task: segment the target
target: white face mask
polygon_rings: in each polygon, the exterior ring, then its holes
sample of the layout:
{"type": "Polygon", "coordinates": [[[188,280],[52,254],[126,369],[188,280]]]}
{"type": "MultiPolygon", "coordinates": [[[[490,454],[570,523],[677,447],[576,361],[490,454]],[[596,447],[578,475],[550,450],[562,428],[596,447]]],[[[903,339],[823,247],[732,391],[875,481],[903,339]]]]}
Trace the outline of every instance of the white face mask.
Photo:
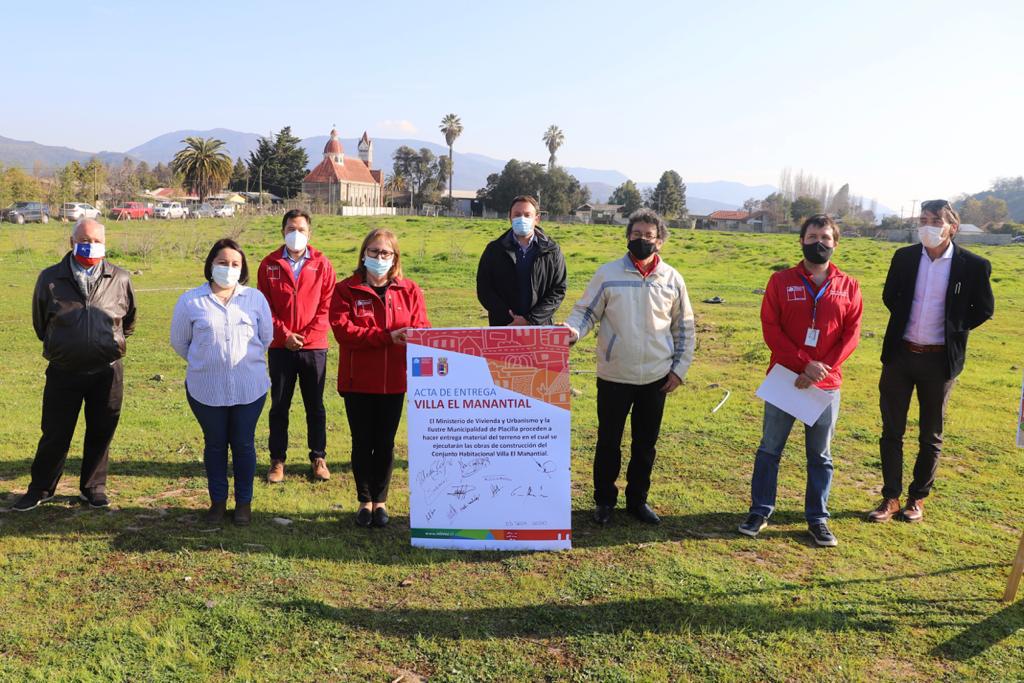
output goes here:
{"type": "Polygon", "coordinates": [[[292,231],[285,234],[285,243],[288,249],[293,252],[304,251],[309,243],[308,234],[300,231],[292,231]]]}
{"type": "Polygon", "coordinates": [[[533,231],[533,221],[532,217],[520,216],[512,219],[511,223],[513,232],[518,236],[524,237],[530,235],[533,231]]]}
{"type": "Polygon", "coordinates": [[[368,256],[364,256],[364,264],[368,271],[373,273],[378,277],[384,277],[391,269],[394,262],[393,257],[388,259],[381,259],[368,256]]]}
{"type": "Polygon", "coordinates": [[[920,241],[925,248],[935,248],[942,244],[943,240],[943,236],[944,226],[919,226],[918,231],[920,241]]]}
{"type": "Polygon", "coordinates": [[[238,283],[241,273],[241,268],[234,268],[224,265],[214,265],[212,269],[212,276],[215,283],[222,287],[233,287],[238,283]]]}

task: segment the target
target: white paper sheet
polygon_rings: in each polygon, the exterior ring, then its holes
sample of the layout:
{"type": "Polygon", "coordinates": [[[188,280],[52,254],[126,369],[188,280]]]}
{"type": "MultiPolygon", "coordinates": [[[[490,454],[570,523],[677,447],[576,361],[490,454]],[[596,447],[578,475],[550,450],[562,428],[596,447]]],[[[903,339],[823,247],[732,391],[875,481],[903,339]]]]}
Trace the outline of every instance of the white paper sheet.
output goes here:
{"type": "Polygon", "coordinates": [[[777,363],[771,370],[756,392],[756,396],[798,419],[809,426],[813,425],[832,401],[832,395],[813,386],[800,390],[793,384],[799,375],[777,363]]]}

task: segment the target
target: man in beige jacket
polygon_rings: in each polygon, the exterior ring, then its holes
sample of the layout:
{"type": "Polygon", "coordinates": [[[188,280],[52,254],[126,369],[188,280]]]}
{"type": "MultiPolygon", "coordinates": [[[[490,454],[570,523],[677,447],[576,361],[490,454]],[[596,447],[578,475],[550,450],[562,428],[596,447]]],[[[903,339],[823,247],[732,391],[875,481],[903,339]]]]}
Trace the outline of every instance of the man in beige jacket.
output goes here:
{"type": "Polygon", "coordinates": [[[632,442],[625,494],[627,511],[642,522],[658,525],[660,519],[646,502],[666,397],[680,385],[692,361],[695,346],[694,319],[683,277],[661,259],[658,253],[669,235],[663,219],[651,209],[639,209],[630,215],[626,231],[628,254],[599,268],[566,322],[576,341],[598,325],[597,354],[597,391],[598,435],[594,466],[595,522],[608,524],[619,493],[615,483],[621,468],[621,444],[627,415],[631,415],[632,442]]]}

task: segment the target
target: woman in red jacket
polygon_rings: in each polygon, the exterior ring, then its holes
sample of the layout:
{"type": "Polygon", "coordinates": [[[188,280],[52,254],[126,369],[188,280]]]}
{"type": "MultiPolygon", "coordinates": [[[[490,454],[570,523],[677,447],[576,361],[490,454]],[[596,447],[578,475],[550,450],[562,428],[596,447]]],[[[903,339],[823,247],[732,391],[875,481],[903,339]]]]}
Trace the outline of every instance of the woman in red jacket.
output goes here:
{"type": "Polygon", "coordinates": [[[390,230],[374,229],[364,239],[359,254],[358,266],[351,277],[337,283],[330,308],[330,323],[340,347],[338,391],[344,400],[352,438],[352,469],[360,505],[356,518],[357,525],[384,527],[389,521],[386,502],[393,466],[394,440],[400,421],[406,388],[406,336],[408,328],[429,328],[422,292],[414,282],[403,277],[398,240],[390,230]]]}

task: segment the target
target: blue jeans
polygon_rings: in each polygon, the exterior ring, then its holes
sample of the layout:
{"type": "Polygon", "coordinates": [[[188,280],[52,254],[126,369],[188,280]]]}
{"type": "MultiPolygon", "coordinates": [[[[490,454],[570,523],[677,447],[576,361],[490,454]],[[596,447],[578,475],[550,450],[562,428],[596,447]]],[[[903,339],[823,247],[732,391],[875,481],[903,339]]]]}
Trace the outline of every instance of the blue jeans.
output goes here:
{"type": "Polygon", "coordinates": [[[209,495],[212,502],[225,502],[228,497],[227,460],[229,444],[232,452],[232,461],[235,484],[235,499],[237,503],[250,503],[253,496],[253,484],[256,468],[256,453],[254,441],[255,429],[265,403],[266,395],[249,404],[226,406],[209,406],[196,401],[192,396],[187,394],[189,404],[202,429],[204,437],[204,463],[207,475],[209,495]]]}
{"type": "MultiPolygon", "coordinates": [[[[830,445],[839,411],[840,391],[829,391],[833,400],[813,426],[805,426],[805,446],[807,462],[807,476],[805,494],[805,516],[808,523],[821,523],[829,518],[827,505],[833,473],[830,445]]],[[[775,509],[779,466],[782,453],[795,421],[794,417],[766,402],[765,406],[762,439],[756,454],[751,486],[751,502],[750,513],[769,518],[775,509]]]]}

